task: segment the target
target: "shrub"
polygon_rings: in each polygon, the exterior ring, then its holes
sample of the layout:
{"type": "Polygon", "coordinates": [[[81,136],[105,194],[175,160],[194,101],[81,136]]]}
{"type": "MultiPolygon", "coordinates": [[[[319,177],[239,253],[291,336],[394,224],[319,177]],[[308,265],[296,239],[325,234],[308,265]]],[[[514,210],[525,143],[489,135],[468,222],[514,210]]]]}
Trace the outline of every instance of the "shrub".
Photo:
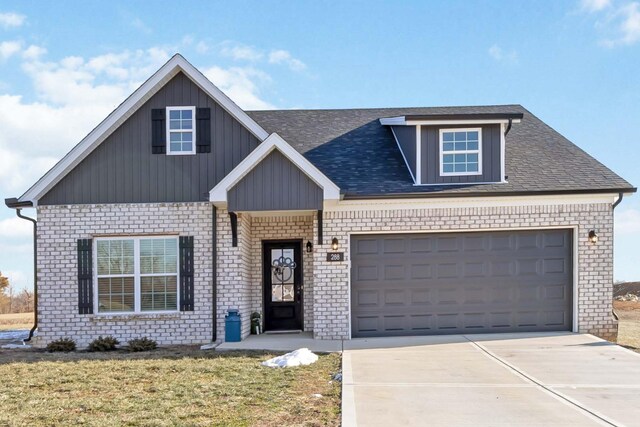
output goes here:
{"type": "Polygon", "coordinates": [[[46,349],[49,352],[70,352],[76,350],[76,345],[75,341],[69,338],[63,338],[51,342],[47,344],[46,349]]]}
{"type": "Polygon", "coordinates": [[[130,351],[134,352],[149,351],[153,350],[157,348],[157,342],[153,340],[146,337],[141,337],[143,338],[134,339],[128,342],[128,346],[130,351]]]}
{"type": "Polygon", "coordinates": [[[88,347],[88,351],[93,352],[100,352],[111,351],[115,350],[119,342],[114,336],[108,336],[104,337],[100,336],[91,342],[88,347]]]}

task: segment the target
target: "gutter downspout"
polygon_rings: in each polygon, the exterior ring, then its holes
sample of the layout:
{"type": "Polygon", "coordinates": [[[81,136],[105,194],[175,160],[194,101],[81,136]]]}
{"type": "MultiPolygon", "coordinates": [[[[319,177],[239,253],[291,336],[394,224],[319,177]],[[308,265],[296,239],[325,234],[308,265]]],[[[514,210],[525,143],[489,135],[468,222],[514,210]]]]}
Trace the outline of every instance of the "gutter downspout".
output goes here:
{"type": "Polygon", "coordinates": [[[34,218],[27,217],[21,214],[21,208],[16,208],[16,215],[20,218],[29,221],[33,223],[33,247],[34,254],[33,259],[34,279],[34,324],[30,331],[27,339],[23,340],[25,342],[30,342],[38,325],[38,302],[37,279],[37,222],[34,218]]]}
{"type": "Polygon", "coordinates": [[[217,210],[216,206],[212,205],[212,342],[215,343],[217,339],[217,210]]]}
{"type": "Polygon", "coordinates": [[[612,210],[613,210],[620,204],[623,199],[624,193],[620,191],[618,200],[614,203],[612,205],[612,210]]]}
{"type": "MultiPolygon", "coordinates": [[[[614,211],[617,206],[622,202],[624,194],[623,192],[620,192],[617,201],[612,204],[612,211],[614,211]]],[[[617,321],[620,319],[615,311],[615,309],[612,308],[612,314],[615,320],[617,321]]]]}
{"type": "Polygon", "coordinates": [[[506,129],[504,133],[505,138],[510,131],[512,127],[512,120],[511,117],[508,121],[508,124],[506,129]]]}

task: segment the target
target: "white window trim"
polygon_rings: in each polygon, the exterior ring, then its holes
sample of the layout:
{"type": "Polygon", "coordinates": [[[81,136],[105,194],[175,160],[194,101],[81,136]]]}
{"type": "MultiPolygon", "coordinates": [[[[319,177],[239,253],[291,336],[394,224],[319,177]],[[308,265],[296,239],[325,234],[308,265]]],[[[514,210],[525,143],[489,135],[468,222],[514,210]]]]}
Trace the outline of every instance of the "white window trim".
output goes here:
{"type": "Polygon", "coordinates": [[[439,152],[440,176],[473,176],[482,175],[482,128],[441,128],[439,131],[439,152]],[[443,161],[444,157],[443,144],[443,134],[451,132],[474,132],[474,131],[478,132],[478,150],[447,151],[446,154],[478,154],[478,172],[444,172],[443,169],[444,162],[443,161]]]}
{"type": "Polygon", "coordinates": [[[166,115],[165,119],[166,125],[166,151],[167,155],[191,155],[196,154],[196,106],[172,106],[170,107],[166,107],[166,115]],[[192,130],[170,130],[170,111],[183,111],[186,110],[192,110],[192,130]],[[191,132],[193,137],[192,140],[192,150],[188,152],[186,151],[182,151],[172,152],[170,148],[170,137],[171,133],[185,133],[187,132],[191,132]]]}
{"type": "MultiPolygon", "coordinates": [[[[180,269],[179,238],[175,235],[151,236],[144,236],[114,235],[116,236],[94,237],[93,242],[93,294],[94,314],[101,316],[120,316],[143,315],[174,314],[180,312],[180,269]],[[134,311],[122,312],[99,312],[98,278],[97,247],[98,241],[105,240],[134,240],[134,311]],[[149,239],[175,239],[178,250],[176,268],[176,310],[141,311],[141,283],[140,262],[140,240],[147,240],[149,239]]],[[[130,277],[130,274],[122,274],[120,275],[110,275],[107,277],[130,277]]],[[[166,276],[174,274],[146,274],[143,276],[166,276]]]]}

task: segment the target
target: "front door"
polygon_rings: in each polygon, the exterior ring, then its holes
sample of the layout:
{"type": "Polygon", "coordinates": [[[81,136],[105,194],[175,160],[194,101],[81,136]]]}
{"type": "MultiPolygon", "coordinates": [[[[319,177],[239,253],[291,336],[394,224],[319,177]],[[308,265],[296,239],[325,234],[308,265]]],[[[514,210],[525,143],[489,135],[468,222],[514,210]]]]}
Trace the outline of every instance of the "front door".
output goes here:
{"type": "Polygon", "coordinates": [[[302,330],[302,293],[303,289],[302,272],[301,241],[289,241],[285,242],[264,242],[263,247],[264,254],[263,259],[264,307],[264,325],[265,331],[284,330],[302,330]]]}

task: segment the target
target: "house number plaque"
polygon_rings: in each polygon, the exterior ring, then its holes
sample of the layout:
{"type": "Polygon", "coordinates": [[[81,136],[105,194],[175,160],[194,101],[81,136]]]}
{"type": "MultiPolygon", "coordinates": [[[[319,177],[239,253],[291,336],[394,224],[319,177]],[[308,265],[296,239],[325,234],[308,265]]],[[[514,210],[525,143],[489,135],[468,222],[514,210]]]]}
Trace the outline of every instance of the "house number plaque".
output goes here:
{"type": "Polygon", "coordinates": [[[337,262],[344,261],[344,252],[329,252],[331,253],[327,253],[327,261],[330,262],[337,262]]]}

